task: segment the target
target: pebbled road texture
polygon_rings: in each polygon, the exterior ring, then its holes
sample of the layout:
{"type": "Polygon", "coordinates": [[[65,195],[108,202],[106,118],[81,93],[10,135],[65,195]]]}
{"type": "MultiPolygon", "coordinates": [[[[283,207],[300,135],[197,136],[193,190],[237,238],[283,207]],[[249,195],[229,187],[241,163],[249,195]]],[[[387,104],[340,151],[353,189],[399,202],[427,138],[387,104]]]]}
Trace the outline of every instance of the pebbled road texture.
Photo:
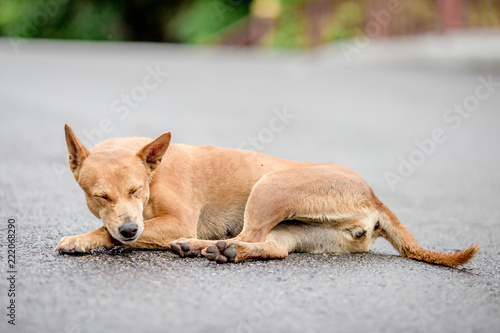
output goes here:
{"type": "Polygon", "coordinates": [[[452,36],[372,43],[347,61],[337,45],[309,53],[289,53],[187,48],[170,45],[35,41],[25,42],[13,49],[9,40],[0,40],[0,158],[0,267],[0,332],[389,332],[500,332],[500,153],[500,84],[479,88],[483,79],[500,83],[498,36],[452,36]],[[461,268],[447,268],[401,258],[384,239],[379,239],[369,253],[345,255],[291,254],[286,260],[219,265],[200,258],[182,259],[169,252],[122,249],[100,250],[85,256],[58,255],[52,250],[62,236],[89,232],[101,224],[86,208],[83,194],[67,169],[63,127],[67,121],[81,138],[90,144],[114,136],[155,136],[172,130],[174,142],[251,148],[290,159],[334,162],[350,166],[366,178],[380,198],[397,214],[426,249],[454,252],[478,241],[483,247],[475,260],[461,268]],[[8,325],[7,222],[10,217],[16,220],[16,326],[8,325]],[[446,111],[465,102],[462,114],[446,111]],[[388,173],[400,177],[390,185],[388,173]]]}

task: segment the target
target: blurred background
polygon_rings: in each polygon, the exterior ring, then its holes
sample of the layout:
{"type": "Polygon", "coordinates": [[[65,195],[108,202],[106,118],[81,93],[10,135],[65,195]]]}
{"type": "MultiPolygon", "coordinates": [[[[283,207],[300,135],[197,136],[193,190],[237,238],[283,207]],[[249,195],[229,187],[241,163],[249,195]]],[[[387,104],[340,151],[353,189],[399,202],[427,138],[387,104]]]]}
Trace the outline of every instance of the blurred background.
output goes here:
{"type": "Polygon", "coordinates": [[[500,27],[500,1],[496,0],[273,0],[127,0],[120,1],[95,0],[1,0],[0,5],[0,35],[11,37],[130,41],[148,41],[193,44],[232,45],[303,49],[310,48],[337,40],[368,34],[372,37],[388,37],[432,33],[442,34],[455,29],[490,29],[500,27]],[[369,23],[375,19],[377,25],[369,23]],[[390,12],[390,18],[383,13],[390,12]]]}

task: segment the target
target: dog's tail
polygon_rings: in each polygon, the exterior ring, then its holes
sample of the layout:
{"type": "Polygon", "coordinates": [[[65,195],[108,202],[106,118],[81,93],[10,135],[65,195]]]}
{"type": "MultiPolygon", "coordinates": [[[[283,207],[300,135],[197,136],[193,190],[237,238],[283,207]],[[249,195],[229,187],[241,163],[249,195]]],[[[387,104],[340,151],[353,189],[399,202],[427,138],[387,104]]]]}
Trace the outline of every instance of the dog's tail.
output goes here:
{"type": "Polygon", "coordinates": [[[430,251],[423,248],[419,245],[417,241],[407,228],[400,221],[393,212],[388,209],[384,204],[379,201],[379,212],[381,215],[381,225],[384,232],[383,235],[403,257],[448,266],[457,266],[465,264],[474,257],[476,253],[480,250],[481,246],[477,244],[474,244],[462,251],[454,253],[445,253],[430,251]]]}

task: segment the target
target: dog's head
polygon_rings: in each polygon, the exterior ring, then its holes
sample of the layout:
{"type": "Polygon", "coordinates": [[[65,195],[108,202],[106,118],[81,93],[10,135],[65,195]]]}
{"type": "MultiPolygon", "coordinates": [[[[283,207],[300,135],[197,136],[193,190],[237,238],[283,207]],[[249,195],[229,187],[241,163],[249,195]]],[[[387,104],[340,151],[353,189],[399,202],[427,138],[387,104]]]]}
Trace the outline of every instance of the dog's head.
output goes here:
{"type": "Polygon", "coordinates": [[[133,149],[112,147],[108,149],[100,149],[91,152],[81,143],[70,127],[66,124],[65,129],[66,141],[69,154],[69,164],[76,180],[84,191],[88,207],[92,213],[103,221],[104,226],[115,240],[125,244],[135,242],[144,230],[143,211],[149,199],[149,184],[154,171],[160,164],[161,160],[169,145],[172,133],[166,133],[149,143],[145,142],[143,147],[137,151],[133,149]]]}

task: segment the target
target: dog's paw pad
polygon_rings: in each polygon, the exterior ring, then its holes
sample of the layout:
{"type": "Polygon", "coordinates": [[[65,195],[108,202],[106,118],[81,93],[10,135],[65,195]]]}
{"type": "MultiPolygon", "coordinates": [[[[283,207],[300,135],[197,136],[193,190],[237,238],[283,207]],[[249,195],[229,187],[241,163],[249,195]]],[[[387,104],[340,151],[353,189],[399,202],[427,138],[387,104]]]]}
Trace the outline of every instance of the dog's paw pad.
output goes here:
{"type": "Polygon", "coordinates": [[[186,242],[174,242],[170,244],[170,245],[173,252],[181,257],[195,257],[199,255],[200,254],[200,250],[195,248],[191,249],[193,248],[186,242]]]}
{"type": "Polygon", "coordinates": [[[181,250],[184,252],[188,252],[190,251],[190,247],[189,244],[186,243],[182,243],[181,246],[181,250]]]}
{"type": "Polygon", "coordinates": [[[212,261],[216,261],[217,263],[222,264],[230,262],[234,262],[237,252],[236,246],[234,245],[227,246],[227,243],[224,241],[218,241],[215,245],[211,245],[206,248],[202,253],[206,258],[212,261]]]}
{"type": "Polygon", "coordinates": [[[219,264],[223,264],[228,262],[227,256],[226,258],[224,255],[220,255],[216,260],[217,263],[219,264]]]}
{"type": "Polygon", "coordinates": [[[228,261],[232,262],[235,260],[237,253],[237,249],[235,245],[233,244],[226,248],[222,253],[226,258],[227,256],[228,261]]]}
{"type": "Polygon", "coordinates": [[[171,245],[171,250],[175,253],[179,255],[181,254],[181,248],[178,244],[174,243],[169,244],[171,245]]]}
{"type": "Polygon", "coordinates": [[[214,261],[219,257],[220,253],[218,249],[215,245],[211,245],[209,246],[201,252],[207,259],[214,261]]]}

